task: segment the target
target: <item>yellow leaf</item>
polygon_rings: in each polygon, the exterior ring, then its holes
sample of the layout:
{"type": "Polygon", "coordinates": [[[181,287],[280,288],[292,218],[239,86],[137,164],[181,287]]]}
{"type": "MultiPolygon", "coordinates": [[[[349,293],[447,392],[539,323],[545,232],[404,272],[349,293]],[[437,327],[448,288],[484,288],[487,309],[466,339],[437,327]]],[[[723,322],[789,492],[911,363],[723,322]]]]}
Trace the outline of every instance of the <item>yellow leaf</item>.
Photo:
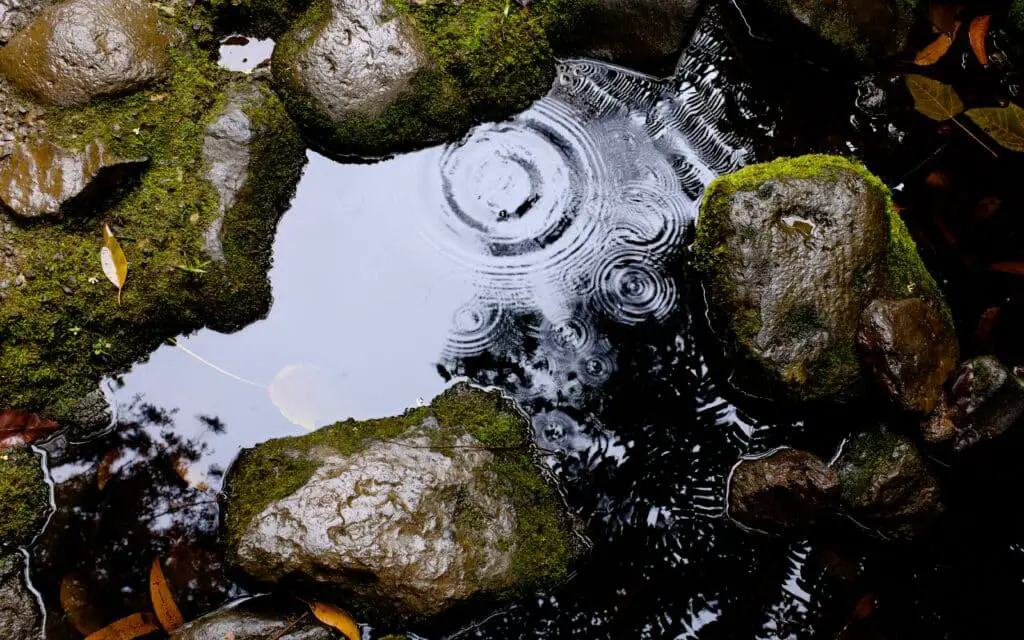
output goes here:
{"type": "Polygon", "coordinates": [[[953,38],[947,34],[943,33],[938,36],[933,42],[918,52],[915,58],[915,64],[923,66],[934,64],[948,52],[953,42],[953,38]]]}
{"type": "Polygon", "coordinates": [[[309,605],[315,617],[325,624],[339,631],[349,640],[360,640],[361,636],[358,626],[349,614],[341,608],[328,604],[317,602],[311,602],[309,605]]]}
{"type": "Polygon", "coordinates": [[[120,245],[108,225],[104,224],[103,231],[104,245],[101,249],[100,255],[102,270],[105,275],[118,290],[118,304],[121,300],[121,291],[126,280],[128,263],[120,245]]]}
{"type": "Polygon", "coordinates": [[[914,99],[916,109],[924,115],[934,120],[943,121],[951,119],[963,111],[964,105],[953,88],[943,83],[921,75],[910,74],[905,77],[907,85],[914,99]]]}
{"type": "Polygon", "coordinates": [[[149,582],[150,586],[151,598],[157,618],[165,631],[171,633],[184,624],[183,618],[170,592],[160,564],[159,556],[152,563],[149,582]]]}
{"type": "Polygon", "coordinates": [[[88,635],[85,640],[132,640],[160,630],[149,613],[136,613],[121,619],[100,630],[88,635]]]}
{"type": "Polygon", "coordinates": [[[970,44],[975,56],[982,65],[987,66],[989,61],[987,56],[985,40],[988,32],[990,20],[991,16],[983,15],[973,19],[969,28],[969,38],[970,44]]]}
{"type": "Polygon", "coordinates": [[[1024,152],[1024,109],[1011,102],[1006,108],[975,108],[967,111],[966,115],[998,143],[1008,149],[1018,152],[1024,152]]]}
{"type": "Polygon", "coordinates": [[[59,597],[61,605],[69,620],[78,632],[85,636],[91,634],[103,626],[99,611],[91,605],[89,598],[90,592],[86,583],[77,574],[69,574],[62,579],[59,591],[59,597]]]}

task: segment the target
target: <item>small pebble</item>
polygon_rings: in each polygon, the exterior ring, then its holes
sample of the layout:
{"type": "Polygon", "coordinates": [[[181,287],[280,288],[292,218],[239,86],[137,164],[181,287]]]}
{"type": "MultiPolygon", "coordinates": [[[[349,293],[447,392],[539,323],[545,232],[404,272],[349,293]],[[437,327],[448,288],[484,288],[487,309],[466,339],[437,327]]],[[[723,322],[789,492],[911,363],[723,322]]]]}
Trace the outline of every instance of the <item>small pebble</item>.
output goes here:
{"type": "Polygon", "coordinates": [[[65,286],[61,288],[66,295],[73,295],[73,290],[69,287],[65,286]]]}
{"type": "Polygon", "coordinates": [[[14,287],[23,287],[26,283],[26,277],[22,274],[20,274],[15,277],[14,282],[14,287]]]}

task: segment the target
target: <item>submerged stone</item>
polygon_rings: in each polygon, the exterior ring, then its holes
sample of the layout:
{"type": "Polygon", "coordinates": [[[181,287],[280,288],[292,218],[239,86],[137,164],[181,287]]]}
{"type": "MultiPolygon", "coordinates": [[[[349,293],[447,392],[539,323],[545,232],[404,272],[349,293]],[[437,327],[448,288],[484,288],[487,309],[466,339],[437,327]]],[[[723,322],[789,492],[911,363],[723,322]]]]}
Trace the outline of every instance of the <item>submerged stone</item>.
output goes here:
{"type": "Polygon", "coordinates": [[[920,453],[909,439],[881,426],[855,435],[851,438],[837,463],[842,498],[851,515],[863,524],[891,538],[909,539],[918,536],[929,528],[943,510],[937,481],[929,472],[920,453]]]}
{"type": "Polygon", "coordinates": [[[954,450],[963,451],[979,443],[999,437],[1024,418],[1024,381],[995,357],[987,356],[974,359],[964,364],[951,391],[952,414],[955,431],[954,450]]]}
{"type": "Polygon", "coordinates": [[[171,635],[171,640],[223,640],[228,637],[237,640],[264,640],[271,638],[278,640],[330,640],[337,637],[333,631],[308,614],[303,617],[304,612],[286,611],[275,605],[271,597],[260,597],[214,611],[182,626],[171,635]]]}
{"type": "Polygon", "coordinates": [[[286,579],[338,589],[375,615],[421,618],[441,613],[474,597],[496,598],[529,591],[564,580],[582,547],[573,519],[548,475],[537,466],[531,446],[529,422],[501,395],[459,384],[435,399],[431,405],[391,419],[341,422],[303,437],[273,440],[243,452],[227,476],[225,516],[230,560],[253,579],[274,583],[286,579]]]}
{"type": "Polygon", "coordinates": [[[27,587],[24,580],[25,568],[24,557],[19,553],[10,553],[6,555],[0,555],[0,637],[13,640],[41,637],[41,617],[36,599],[27,587]]]}
{"type": "Polygon", "coordinates": [[[141,0],[69,0],[44,11],[0,51],[0,71],[17,87],[45,101],[64,106],[81,105],[96,97],[127,93],[165,77],[169,71],[169,57],[167,51],[171,38],[154,8],[141,0]]]}
{"type": "Polygon", "coordinates": [[[899,300],[875,300],[863,311],[857,337],[857,343],[862,357],[877,382],[900,409],[921,414],[929,414],[935,409],[944,390],[943,386],[955,369],[959,358],[959,348],[952,328],[941,310],[918,297],[899,300]]]}
{"type": "Polygon", "coordinates": [[[10,550],[14,547],[28,543],[44,522],[49,505],[48,493],[39,459],[27,446],[17,445],[10,448],[0,449],[0,551],[10,550]]]}
{"type": "Polygon", "coordinates": [[[705,283],[711,321],[734,368],[731,380],[742,391],[760,396],[801,401],[819,400],[848,401],[863,394],[866,386],[854,342],[862,313],[874,299],[920,298],[939,312],[944,329],[952,333],[951,318],[940,292],[921,261],[903,223],[893,209],[889,190],[863,167],[843,158],[828,156],[806,156],[750,166],[712,182],[706,193],[697,224],[696,266],[705,283]]]}
{"type": "Polygon", "coordinates": [[[82,150],[68,150],[46,141],[36,141],[17,144],[12,153],[0,166],[0,200],[8,211],[23,218],[35,218],[73,212],[88,213],[120,187],[138,177],[148,162],[147,158],[123,160],[110,153],[102,141],[89,142],[82,150]]]}
{"type": "Polygon", "coordinates": [[[746,526],[766,531],[782,531],[802,528],[811,524],[826,509],[835,506],[839,491],[837,475],[826,463],[811,453],[787,449],[762,458],[741,461],[734,470],[729,482],[729,516],[746,526]]]}
{"type": "Polygon", "coordinates": [[[833,2],[823,2],[819,0],[767,0],[768,5],[783,13],[791,16],[809,28],[824,40],[861,59],[893,56],[905,48],[917,15],[919,0],[837,0],[833,2]]]}

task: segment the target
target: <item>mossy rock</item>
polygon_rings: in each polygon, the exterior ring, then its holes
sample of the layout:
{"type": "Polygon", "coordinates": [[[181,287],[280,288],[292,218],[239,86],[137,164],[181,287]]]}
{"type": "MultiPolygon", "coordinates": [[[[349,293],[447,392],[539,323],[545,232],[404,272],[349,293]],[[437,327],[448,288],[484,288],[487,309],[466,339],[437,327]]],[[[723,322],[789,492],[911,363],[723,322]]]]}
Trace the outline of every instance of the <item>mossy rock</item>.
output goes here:
{"type": "Polygon", "coordinates": [[[420,148],[455,138],[479,122],[504,119],[522,110],[546,92],[554,79],[555,63],[551,41],[572,30],[590,0],[536,0],[525,10],[501,0],[474,0],[463,2],[408,2],[404,0],[381,0],[356,7],[341,0],[317,0],[278,42],[271,60],[275,83],[290,113],[305,129],[313,145],[330,153],[376,155],[420,148]]]}
{"type": "Polygon", "coordinates": [[[767,4],[782,13],[790,15],[811,29],[819,36],[849,54],[861,60],[889,57],[898,54],[906,47],[911,29],[920,13],[921,0],[837,0],[833,2],[823,2],[819,0],[767,0],[767,4]]]}
{"type": "Polygon", "coordinates": [[[28,543],[42,525],[49,507],[48,492],[44,479],[39,457],[26,446],[17,446],[13,448],[0,450],[0,552],[28,543]]]}
{"type": "Polygon", "coordinates": [[[93,100],[86,106],[48,109],[46,138],[67,149],[79,149],[99,139],[110,152],[124,158],[147,157],[151,160],[134,187],[111,195],[110,202],[101,212],[45,224],[5,223],[0,235],[15,253],[0,262],[0,407],[13,407],[62,419],[102,376],[125,370],[170,337],[205,326],[232,331],[263,316],[269,309],[271,295],[267,275],[276,223],[288,205],[305,159],[303,142],[274,93],[262,88],[263,99],[249,114],[259,134],[250,150],[250,176],[230,211],[222,213],[217,193],[206,177],[209,167],[202,154],[207,125],[217,116],[232,86],[250,82],[245,76],[220,69],[200,42],[209,42],[213,32],[209,12],[200,4],[176,14],[175,26],[193,37],[170,50],[170,76],[147,90],[120,97],[93,100]],[[104,222],[113,228],[129,261],[127,280],[120,305],[115,291],[101,273],[99,256],[104,222]],[[204,232],[223,214],[223,261],[192,269],[204,262],[204,232]]]}
{"type": "Polygon", "coordinates": [[[328,589],[377,621],[414,621],[441,614],[470,601],[495,600],[563,582],[586,545],[552,478],[536,461],[528,419],[509,401],[496,392],[488,393],[461,383],[441,395],[430,404],[391,418],[336,423],[305,436],[272,440],[242,452],[226,477],[224,520],[229,562],[260,582],[300,584],[315,589],[328,589]]]}
{"type": "Polygon", "coordinates": [[[851,401],[867,390],[855,342],[862,311],[875,299],[921,298],[936,309],[952,334],[952,319],[941,292],[921,261],[909,233],[893,206],[889,189],[861,165],[841,157],[813,155],[750,166],[714,181],[706,192],[698,221],[694,250],[697,268],[705,283],[713,328],[720,337],[734,369],[731,380],[739,389],[754,395],[796,401],[851,401]]]}

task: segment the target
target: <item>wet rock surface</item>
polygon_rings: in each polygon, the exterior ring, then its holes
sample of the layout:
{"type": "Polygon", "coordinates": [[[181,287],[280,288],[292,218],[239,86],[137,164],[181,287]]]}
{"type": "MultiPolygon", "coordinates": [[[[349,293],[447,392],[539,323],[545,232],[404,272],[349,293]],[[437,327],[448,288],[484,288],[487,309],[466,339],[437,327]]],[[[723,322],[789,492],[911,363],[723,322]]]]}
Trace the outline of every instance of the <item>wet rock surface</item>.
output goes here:
{"type": "Polygon", "coordinates": [[[41,630],[41,617],[36,599],[25,585],[24,578],[25,565],[23,556],[18,552],[0,555],[0,637],[11,639],[25,639],[39,637],[41,630]]]}
{"type": "Polygon", "coordinates": [[[673,69],[695,23],[702,5],[701,0],[601,0],[590,5],[582,19],[585,28],[581,28],[571,39],[573,55],[601,60],[655,74],[666,75],[673,69]]]}
{"type": "Polygon", "coordinates": [[[18,445],[0,450],[0,551],[4,551],[29,542],[44,522],[49,505],[47,488],[45,484],[39,457],[25,445],[18,445]]]}
{"type": "Polygon", "coordinates": [[[167,48],[172,38],[152,6],[139,0],[72,0],[43,11],[34,21],[16,35],[0,52],[0,72],[16,86],[44,101],[63,106],[81,105],[96,97],[121,94],[143,87],[166,76],[170,66],[167,48]]]}
{"type": "Polygon", "coordinates": [[[83,211],[87,212],[118,188],[139,175],[149,160],[142,158],[125,160],[111,154],[102,141],[89,142],[82,150],[68,150],[46,141],[27,142],[16,145],[12,153],[0,166],[0,200],[8,211],[23,218],[36,218],[83,211]]]}
{"type": "Polygon", "coordinates": [[[171,636],[172,640],[223,640],[231,636],[237,640],[265,640],[269,638],[276,638],[280,640],[329,640],[337,636],[330,629],[316,621],[312,616],[300,611],[283,611],[281,607],[275,606],[271,599],[265,597],[251,600],[208,614],[181,627],[171,636]],[[291,626],[303,615],[303,619],[291,626]]]}
{"type": "Polygon", "coordinates": [[[836,465],[841,489],[842,499],[851,516],[863,524],[890,538],[909,539],[922,534],[931,526],[942,510],[938,483],[925,466],[923,458],[910,440],[883,427],[853,435],[836,465]]]}
{"type": "Polygon", "coordinates": [[[786,449],[762,458],[742,461],[734,470],[729,483],[729,516],[747,527],[769,531],[797,529],[810,525],[821,512],[835,504],[839,494],[838,475],[823,461],[812,454],[798,450],[786,449]]]}
{"type": "Polygon", "coordinates": [[[951,391],[952,415],[955,428],[954,450],[963,451],[979,443],[997,438],[1024,418],[1024,381],[995,357],[985,356],[968,361],[960,371],[951,391]]]}
{"type": "Polygon", "coordinates": [[[943,385],[955,369],[959,358],[959,348],[950,323],[935,306],[919,298],[909,298],[901,300],[874,300],[863,312],[857,336],[857,343],[861,356],[884,391],[901,410],[928,415],[934,410],[943,392],[943,385]]]}
{"type": "Polygon", "coordinates": [[[835,2],[821,2],[814,0],[768,0],[767,4],[782,13],[792,17],[812,30],[823,39],[860,59],[894,56],[905,48],[914,21],[917,2],[881,0],[839,0],[835,2]]]}
{"type": "Polygon", "coordinates": [[[695,248],[698,270],[704,278],[713,329],[719,335],[734,367],[732,379],[739,389],[757,395],[802,400],[847,400],[863,393],[866,388],[854,342],[862,312],[877,297],[905,298],[912,293],[938,309],[946,309],[940,293],[921,262],[901,220],[892,211],[887,188],[859,165],[832,156],[806,156],[747,167],[717,180],[708,188],[698,221],[695,248]]]}
{"type": "Polygon", "coordinates": [[[471,597],[540,585],[564,577],[577,545],[561,503],[526,451],[493,452],[494,438],[524,447],[528,426],[501,398],[461,385],[437,398],[430,409],[375,423],[340,423],[303,438],[271,441],[243,453],[228,477],[226,517],[230,536],[229,556],[242,571],[259,581],[276,582],[289,577],[311,584],[324,583],[347,590],[371,606],[404,616],[423,617],[439,613],[471,597]]]}
{"type": "Polygon", "coordinates": [[[34,17],[44,9],[54,4],[57,0],[0,0],[0,45],[5,44],[16,33],[31,22],[34,17]]]}

